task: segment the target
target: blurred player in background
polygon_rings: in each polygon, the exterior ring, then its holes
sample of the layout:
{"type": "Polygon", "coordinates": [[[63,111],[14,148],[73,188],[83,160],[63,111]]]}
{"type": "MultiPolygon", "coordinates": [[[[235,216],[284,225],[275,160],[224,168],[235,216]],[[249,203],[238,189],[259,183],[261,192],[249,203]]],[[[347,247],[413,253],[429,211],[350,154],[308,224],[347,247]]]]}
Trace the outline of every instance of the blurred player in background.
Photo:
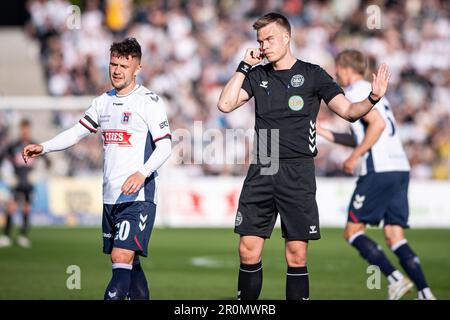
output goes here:
{"type": "Polygon", "coordinates": [[[270,237],[279,211],[281,218],[282,235],[285,239],[285,255],[287,264],[286,283],[286,299],[291,300],[309,299],[309,281],[306,263],[308,241],[320,239],[320,232],[317,203],[315,198],[316,192],[314,157],[317,153],[315,126],[321,100],[324,100],[328,107],[345,120],[354,121],[368,113],[376,102],[383,96],[387,88],[389,73],[385,65],[381,66],[372,83],[372,90],[353,104],[343,95],[343,91],[321,67],[297,59],[292,55],[290,47],[291,35],[291,26],[286,17],[277,13],[270,13],[256,20],[253,26],[257,33],[257,41],[261,47],[248,49],[243,60],[234,74],[222,91],[217,107],[224,112],[231,112],[247,102],[251,97],[255,96],[255,140],[259,142],[260,129],[274,135],[279,133],[278,158],[269,160],[279,163],[278,171],[270,175],[261,173],[267,166],[267,157],[273,157],[268,146],[272,144],[267,141],[267,146],[260,145],[255,149],[257,163],[250,166],[240,197],[234,232],[240,234],[239,252],[240,256],[240,268],[238,280],[238,299],[253,300],[258,298],[262,287],[262,265],[261,256],[265,240],[270,237]],[[268,60],[269,64],[252,67],[262,62],[264,57],[268,60]]]}
{"type": "MultiPolygon", "coordinates": [[[[22,213],[22,226],[17,237],[17,242],[21,247],[28,248],[32,245],[28,237],[28,233],[30,225],[31,200],[33,192],[33,185],[30,178],[30,174],[34,167],[34,161],[24,164],[22,157],[22,151],[25,146],[32,143],[31,136],[31,122],[27,119],[23,119],[20,124],[20,136],[18,140],[13,142],[6,147],[3,157],[11,163],[14,170],[15,180],[11,190],[12,195],[7,204],[5,212],[6,216],[6,221],[4,230],[4,234],[0,239],[0,247],[9,246],[12,244],[11,236],[13,223],[13,214],[19,209],[22,213]]],[[[44,157],[47,167],[51,166],[48,157],[44,157]]]]}
{"type": "MultiPolygon", "coordinates": [[[[352,174],[362,158],[361,170],[357,185],[349,204],[348,219],[345,230],[344,236],[347,241],[358,250],[361,256],[371,264],[379,267],[389,281],[388,295],[390,300],[398,300],[413,287],[412,282],[393,266],[382,251],[381,247],[365,234],[366,224],[377,225],[383,220],[386,243],[398,257],[403,268],[415,284],[418,290],[419,299],[435,299],[427,284],[418,258],[405,239],[404,228],[408,228],[409,207],[407,198],[410,166],[397,132],[396,123],[387,98],[383,97],[368,114],[361,119],[351,124],[351,133],[337,133],[317,126],[317,133],[330,141],[355,148],[343,166],[346,173],[352,174]]],[[[368,95],[371,89],[371,84],[363,79],[366,69],[366,60],[361,52],[354,50],[347,50],[340,53],[336,58],[336,75],[339,84],[345,88],[345,96],[352,101],[359,101],[368,95]]]]}
{"type": "Polygon", "coordinates": [[[150,294],[147,281],[139,260],[139,256],[147,257],[147,249],[155,218],[156,204],[157,169],[167,160],[171,152],[171,135],[165,109],[165,105],[160,97],[143,86],[136,83],[136,78],[141,68],[141,47],[135,38],[128,38],[120,42],[113,43],[110,49],[109,75],[113,89],[94,99],[84,116],[75,126],[43,144],[30,144],[23,149],[23,157],[26,163],[31,158],[50,152],[63,150],[72,146],[91,133],[102,132],[104,149],[103,218],[102,222],[103,234],[103,252],[111,255],[112,267],[112,277],[104,295],[104,300],[149,299],[150,294]]]}

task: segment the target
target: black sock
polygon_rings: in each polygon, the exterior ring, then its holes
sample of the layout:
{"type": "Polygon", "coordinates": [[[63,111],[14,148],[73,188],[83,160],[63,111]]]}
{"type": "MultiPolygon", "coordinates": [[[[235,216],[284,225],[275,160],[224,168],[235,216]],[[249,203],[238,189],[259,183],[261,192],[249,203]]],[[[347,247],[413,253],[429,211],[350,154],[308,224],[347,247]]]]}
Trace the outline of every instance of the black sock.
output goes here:
{"type": "Polygon", "coordinates": [[[256,264],[245,264],[241,263],[240,268],[238,280],[238,294],[237,296],[238,300],[257,300],[260,294],[262,286],[262,279],[263,275],[262,270],[262,263],[261,261],[256,264]]]}
{"type": "Polygon", "coordinates": [[[134,264],[131,273],[131,279],[129,292],[129,296],[130,300],[150,300],[150,295],[147,280],[141,265],[139,261],[137,264],[134,264]]]}
{"type": "Polygon", "coordinates": [[[406,240],[405,240],[398,244],[393,246],[393,251],[398,257],[403,268],[408,275],[415,284],[419,292],[428,287],[424,274],[420,265],[419,259],[411,248],[408,244],[406,240]]]}
{"type": "Polygon", "coordinates": [[[364,234],[362,233],[350,240],[351,245],[352,245],[359,251],[360,255],[372,265],[377,265],[386,277],[392,274],[396,270],[389,261],[385,255],[382,249],[372,240],[364,234]]]}
{"type": "Polygon", "coordinates": [[[112,278],[109,283],[106,289],[104,296],[104,300],[123,300],[126,298],[129,291],[131,278],[131,273],[132,265],[125,264],[121,263],[114,263],[112,267],[113,268],[112,273],[113,273],[112,278]]]}
{"type": "Polygon", "coordinates": [[[9,237],[10,237],[11,233],[12,225],[13,221],[12,220],[12,215],[7,213],[6,213],[6,222],[4,230],[4,234],[9,237]]]}
{"type": "Polygon", "coordinates": [[[26,236],[28,236],[27,235],[29,228],[29,214],[23,214],[23,222],[22,229],[20,231],[21,235],[26,236]]]}
{"type": "Polygon", "coordinates": [[[306,266],[302,267],[289,267],[289,265],[287,269],[286,282],[286,300],[309,300],[309,281],[307,268],[306,266]]]}

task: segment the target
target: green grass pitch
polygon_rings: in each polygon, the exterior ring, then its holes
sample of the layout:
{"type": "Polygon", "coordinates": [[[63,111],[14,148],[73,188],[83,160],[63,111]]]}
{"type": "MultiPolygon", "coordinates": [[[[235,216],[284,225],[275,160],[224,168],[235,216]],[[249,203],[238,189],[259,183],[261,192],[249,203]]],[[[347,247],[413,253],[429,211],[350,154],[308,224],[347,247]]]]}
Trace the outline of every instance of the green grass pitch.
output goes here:
{"type": "MultiPolygon", "coordinates": [[[[97,228],[36,227],[31,230],[32,249],[24,249],[17,246],[0,249],[0,299],[102,299],[105,287],[111,276],[109,257],[101,252],[101,229],[97,228]],[[78,265],[81,270],[81,290],[68,290],[65,284],[70,275],[65,272],[69,265],[78,265]]],[[[149,257],[141,259],[149,281],[152,299],[235,299],[238,263],[237,249],[238,237],[231,229],[175,229],[157,228],[153,232],[149,247],[149,257]]],[[[386,280],[382,276],[381,289],[369,290],[365,284],[369,276],[366,272],[367,265],[343,239],[341,229],[323,228],[321,240],[310,242],[308,261],[310,276],[310,294],[312,299],[387,299],[386,280]]],[[[419,256],[428,281],[438,299],[450,299],[450,230],[432,229],[407,230],[407,238],[419,256]]],[[[264,277],[261,299],[285,299],[285,276],[284,243],[279,229],[275,229],[271,238],[266,243],[263,255],[264,277]]],[[[368,234],[380,243],[395,266],[400,267],[396,257],[386,248],[380,229],[369,229],[368,234]]],[[[418,296],[415,290],[404,298],[413,299],[418,296]]]]}

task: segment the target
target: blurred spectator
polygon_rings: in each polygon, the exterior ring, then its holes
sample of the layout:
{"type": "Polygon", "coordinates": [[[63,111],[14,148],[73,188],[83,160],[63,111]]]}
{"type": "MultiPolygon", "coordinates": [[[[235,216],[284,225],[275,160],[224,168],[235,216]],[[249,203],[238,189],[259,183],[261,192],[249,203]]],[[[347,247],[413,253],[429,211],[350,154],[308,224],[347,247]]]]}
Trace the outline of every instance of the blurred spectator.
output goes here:
{"type": "MultiPolygon", "coordinates": [[[[416,178],[450,179],[450,58],[450,2],[442,0],[387,1],[379,2],[381,17],[381,30],[368,30],[366,8],[373,2],[356,0],[332,1],[274,0],[270,1],[204,0],[193,1],[173,0],[168,1],[86,0],[82,9],[81,29],[68,30],[64,19],[69,2],[61,0],[31,0],[28,5],[31,17],[29,30],[41,43],[42,62],[47,76],[49,94],[56,96],[98,94],[109,88],[107,73],[109,47],[112,41],[127,35],[137,37],[143,49],[143,70],[140,79],[144,84],[168,100],[168,112],[173,130],[180,128],[192,129],[193,121],[202,120],[205,128],[217,128],[222,131],[231,128],[252,128],[254,120],[251,107],[246,106],[237,116],[220,114],[215,106],[220,90],[243,56],[245,48],[257,45],[255,34],[251,27],[255,18],[271,10],[281,11],[289,17],[293,25],[293,45],[295,53],[299,59],[319,64],[333,75],[333,57],[343,49],[358,48],[378,62],[386,62],[392,70],[392,79],[388,93],[412,167],[411,175],[416,178]]],[[[316,160],[318,174],[325,176],[343,175],[341,165],[348,152],[345,148],[336,148],[319,139],[319,155],[316,160]]],[[[243,174],[246,166],[204,165],[198,171],[207,174],[243,174]]],[[[323,108],[319,120],[325,125],[346,127],[336,117],[323,108]]]]}

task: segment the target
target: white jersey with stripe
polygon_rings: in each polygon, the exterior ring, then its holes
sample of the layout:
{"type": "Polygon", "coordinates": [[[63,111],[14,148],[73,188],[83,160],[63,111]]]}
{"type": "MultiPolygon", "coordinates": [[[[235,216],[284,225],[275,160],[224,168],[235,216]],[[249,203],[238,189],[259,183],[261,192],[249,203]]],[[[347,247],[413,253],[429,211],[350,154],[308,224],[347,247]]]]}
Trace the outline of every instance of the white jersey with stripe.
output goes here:
{"type": "Polygon", "coordinates": [[[117,96],[115,90],[107,92],[93,100],[92,104],[85,113],[84,117],[80,119],[80,123],[92,132],[102,131],[104,154],[103,183],[103,203],[108,204],[114,204],[137,201],[148,201],[156,203],[157,171],[153,172],[145,181],[144,185],[139,192],[129,195],[125,195],[121,192],[121,188],[126,179],[137,171],[149,158],[155,148],[155,141],[166,138],[171,138],[171,134],[163,100],[157,95],[141,85],[137,85],[133,91],[123,96],[117,96]]]}
{"type": "MultiPolygon", "coordinates": [[[[384,97],[373,107],[378,110],[385,122],[386,126],[381,135],[377,141],[368,152],[363,155],[363,161],[361,167],[360,175],[365,175],[369,172],[377,172],[410,171],[410,166],[406,154],[402,146],[398,133],[396,122],[387,99],[384,97]]],[[[356,102],[364,100],[368,96],[371,91],[371,83],[361,80],[356,82],[344,89],[346,97],[352,102],[356,102]]],[[[357,144],[360,144],[364,138],[366,129],[368,124],[362,119],[351,124],[352,130],[356,138],[357,144]]]]}

